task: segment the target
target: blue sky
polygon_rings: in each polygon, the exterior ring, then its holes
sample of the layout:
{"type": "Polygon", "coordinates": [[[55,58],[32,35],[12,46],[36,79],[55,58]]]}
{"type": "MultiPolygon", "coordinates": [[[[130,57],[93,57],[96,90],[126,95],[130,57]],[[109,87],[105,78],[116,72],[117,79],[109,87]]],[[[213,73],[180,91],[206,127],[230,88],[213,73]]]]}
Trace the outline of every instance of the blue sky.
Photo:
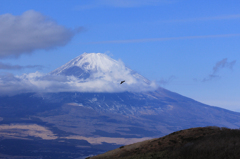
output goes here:
{"type": "Polygon", "coordinates": [[[240,58],[240,13],[239,9],[240,5],[240,1],[236,0],[223,1],[215,0],[208,1],[172,0],[97,0],[79,1],[73,0],[69,1],[57,0],[37,0],[33,1],[29,0],[0,0],[0,74],[10,73],[14,75],[20,75],[24,73],[38,72],[47,73],[59,67],[74,58],[85,52],[89,53],[94,52],[105,53],[116,60],[120,59],[124,62],[126,66],[136,71],[147,78],[156,82],[161,86],[169,90],[191,98],[204,103],[236,111],[240,111],[240,100],[239,96],[240,92],[239,88],[240,70],[239,64],[240,58]],[[39,38],[35,41],[31,39],[31,32],[39,38]],[[32,32],[31,28],[38,28],[39,33],[32,32]],[[7,25],[11,23],[16,25],[11,27],[7,25]],[[20,24],[17,23],[22,20],[24,23],[20,24]]]}

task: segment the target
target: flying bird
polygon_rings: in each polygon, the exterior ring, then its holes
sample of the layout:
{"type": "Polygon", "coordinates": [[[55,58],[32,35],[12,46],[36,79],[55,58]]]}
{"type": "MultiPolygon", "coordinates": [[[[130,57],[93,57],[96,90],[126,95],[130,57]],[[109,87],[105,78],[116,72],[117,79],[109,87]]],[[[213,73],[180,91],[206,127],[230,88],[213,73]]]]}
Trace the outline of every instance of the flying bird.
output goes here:
{"type": "Polygon", "coordinates": [[[125,81],[126,80],[122,81],[121,80],[120,84],[124,83],[125,81]]]}

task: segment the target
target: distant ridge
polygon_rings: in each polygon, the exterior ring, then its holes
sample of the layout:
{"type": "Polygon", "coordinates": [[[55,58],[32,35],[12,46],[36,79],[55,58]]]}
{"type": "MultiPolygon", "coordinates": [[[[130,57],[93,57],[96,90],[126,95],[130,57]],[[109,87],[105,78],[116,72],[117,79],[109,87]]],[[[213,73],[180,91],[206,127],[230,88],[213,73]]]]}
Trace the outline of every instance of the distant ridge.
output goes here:
{"type": "Polygon", "coordinates": [[[178,131],[170,134],[166,136],[159,138],[145,141],[125,146],[121,146],[120,148],[92,157],[88,157],[88,159],[151,159],[219,159],[223,158],[230,159],[236,159],[240,157],[240,129],[233,129],[214,127],[200,127],[198,128],[193,128],[185,130],[178,131]]]}

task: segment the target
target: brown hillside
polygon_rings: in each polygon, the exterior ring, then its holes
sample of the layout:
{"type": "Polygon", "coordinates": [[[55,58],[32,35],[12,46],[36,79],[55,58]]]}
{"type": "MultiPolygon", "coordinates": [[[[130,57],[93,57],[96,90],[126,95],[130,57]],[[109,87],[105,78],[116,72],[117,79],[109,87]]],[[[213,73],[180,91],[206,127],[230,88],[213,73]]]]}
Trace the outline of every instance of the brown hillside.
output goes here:
{"type": "Polygon", "coordinates": [[[92,157],[89,159],[204,159],[240,159],[240,130],[236,129],[232,129],[215,127],[200,127],[198,128],[193,128],[185,130],[178,131],[170,134],[166,136],[159,138],[145,141],[121,147],[117,149],[107,152],[103,154],[92,157]]]}

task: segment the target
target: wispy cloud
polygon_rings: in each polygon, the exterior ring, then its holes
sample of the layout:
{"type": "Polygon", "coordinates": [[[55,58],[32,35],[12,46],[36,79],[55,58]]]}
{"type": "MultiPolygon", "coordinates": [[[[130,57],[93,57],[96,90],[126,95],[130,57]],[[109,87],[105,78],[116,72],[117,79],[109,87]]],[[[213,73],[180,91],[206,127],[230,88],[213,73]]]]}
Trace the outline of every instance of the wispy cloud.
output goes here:
{"type": "Polygon", "coordinates": [[[79,28],[75,30],[68,29],[63,26],[59,25],[55,22],[49,18],[45,16],[40,13],[33,10],[25,11],[21,16],[15,16],[11,14],[6,14],[0,15],[0,58],[11,57],[17,57],[22,54],[27,53],[31,53],[36,50],[41,49],[47,50],[50,49],[65,45],[71,40],[74,35],[80,31],[79,28]]]}
{"type": "Polygon", "coordinates": [[[230,62],[227,61],[227,58],[225,58],[222,60],[217,62],[213,68],[212,73],[207,76],[207,77],[202,80],[202,82],[204,82],[209,81],[213,79],[220,78],[220,76],[218,74],[219,71],[224,68],[231,69],[231,71],[236,62],[236,60],[234,60],[230,62]]]}
{"type": "Polygon", "coordinates": [[[225,68],[227,68],[232,69],[236,62],[236,60],[229,62],[227,62],[227,58],[224,58],[224,59],[216,63],[216,64],[213,68],[213,74],[217,73],[220,69],[225,68]]]}
{"type": "Polygon", "coordinates": [[[204,21],[208,21],[223,20],[229,20],[236,19],[240,19],[240,14],[236,14],[232,15],[226,15],[218,16],[202,17],[195,18],[181,19],[170,20],[162,21],[168,23],[183,22],[191,22],[204,21]]]}
{"type": "Polygon", "coordinates": [[[28,69],[34,68],[38,69],[42,69],[44,67],[41,65],[29,65],[25,66],[17,65],[5,64],[1,62],[0,63],[0,69],[7,70],[13,70],[28,69]]]}
{"type": "Polygon", "coordinates": [[[145,6],[156,6],[158,5],[171,3],[174,1],[172,0],[95,0],[90,2],[87,4],[75,6],[75,10],[83,10],[99,8],[104,7],[124,8],[142,7],[145,6]]]}
{"type": "Polygon", "coordinates": [[[115,7],[120,7],[124,8],[133,7],[150,6],[159,5],[164,3],[168,3],[172,1],[168,0],[113,0],[115,1],[111,0],[100,0],[100,2],[104,5],[115,7]]]}
{"type": "Polygon", "coordinates": [[[170,77],[166,79],[162,79],[158,81],[157,81],[160,85],[164,86],[172,82],[172,81],[176,79],[176,76],[172,76],[174,75],[170,76],[170,77]]]}
{"type": "Polygon", "coordinates": [[[83,44],[111,44],[128,43],[138,43],[149,42],[162,41],[179,40],[197,39],[201,39],[214,38],[221,38],[236,37],[240,36],[240,34],[220,34],[218,35],[208,35],[192,36],[175,37],[156,38],[152,38],[138,39],[123,40],[119,40],[103,41],[94,42],[84,43],[80,43],[83,44]]]}

